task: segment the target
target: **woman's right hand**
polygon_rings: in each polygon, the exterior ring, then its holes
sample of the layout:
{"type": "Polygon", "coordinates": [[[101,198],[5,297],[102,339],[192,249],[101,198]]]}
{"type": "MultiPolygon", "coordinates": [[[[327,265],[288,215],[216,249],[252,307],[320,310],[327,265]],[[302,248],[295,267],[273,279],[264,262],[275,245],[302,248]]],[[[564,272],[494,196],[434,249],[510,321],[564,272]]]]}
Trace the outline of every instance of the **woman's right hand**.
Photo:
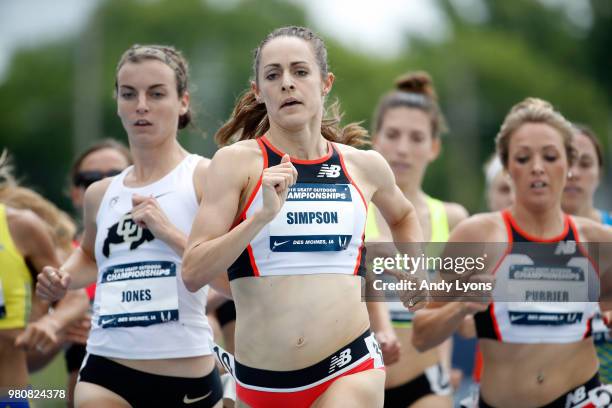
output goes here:
{"type": "Polygon", "coordinates": [[[36,293],[43,299],[53,302],[59,300],[65,296],[70,284],[70,275],[61,269],[49,266],[45,266],[42,271],[37,277],[36,293]]]}
{"type": "Polygon", "coordinates": [[[296,183],[298,175],[296,170],[290,160],[289,155],[285,154],[282,158],[280,164],[264,169],[262,179],[263,206],[260,213],[264,218],[268,222],[274,219],[284,204],[290,187],[296,183]]]}

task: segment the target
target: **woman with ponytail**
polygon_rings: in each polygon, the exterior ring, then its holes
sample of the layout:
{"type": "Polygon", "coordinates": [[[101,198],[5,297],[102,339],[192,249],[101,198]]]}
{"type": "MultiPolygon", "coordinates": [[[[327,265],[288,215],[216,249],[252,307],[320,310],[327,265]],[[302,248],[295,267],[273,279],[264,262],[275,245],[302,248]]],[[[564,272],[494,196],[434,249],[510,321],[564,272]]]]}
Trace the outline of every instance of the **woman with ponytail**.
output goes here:
{"type": "MultiPolygon", "coordinates": [[[[393,237],[400,242],[419,242],[422,238],[414,208],[395,185],[392,172],[385,160],[376,152],[355,149],[366,141],[366,132],[356,124],[340,128],[337,105],[326,120],[324,104],[334,82],[334,75],[329,71],[325,46],[322,40],[308,28],[284,27],[269,34],[256,49],[251,87],[238,102],[230,119],[216,134],[217,142],[225,146],[217,152],[207,173],[207,196],[200,208],[184,257],[183,278],[188,289],[195,291],[221,274],[228,273],[236,309],[236,360],[229,364],[236,378],[238,400],[252,407],[314,407],[344,406],[369,408],[383,406],[384,374],[378,344],[369,330],[370,325],[365,303],[361,301],[360,277],[365,273],[364,234],[368,202],[374,201],[391,227],[393,237]]],[[[224,360],[232,361],[226,353],[224,360]]]]}
{"type": "MultiPolygon", "coordinates": [[[[404,75],[396,80],[396,88],[382,97],[375,112],[372,133],[374,149],[386,159],[394,173],[397,185],[405,197],[413,203],[424,235],[425,242],[445,242],[454,226],[467,216],[466,210],[459,204],[440,201],[426,194],[421,187],[427,166],[438,157],[441,149],[441,135],[446,129],[445,121],[438,105],[436,93],[430,76],[424,72],[415,72],[404,75]]],[[[420,354],[411,344],[413,314],[409,312],[398,302],[389,302],[392,325],[400,345],[399,362],[387,366],[385,398],[385,407],[452,407],[452,402],[449,375],[450,343],[420,354]]],[[[373,205],[369,207],[366,235],[368,241],[388,242],[392,240],[391,232],[377,207],[373,205]]]]}

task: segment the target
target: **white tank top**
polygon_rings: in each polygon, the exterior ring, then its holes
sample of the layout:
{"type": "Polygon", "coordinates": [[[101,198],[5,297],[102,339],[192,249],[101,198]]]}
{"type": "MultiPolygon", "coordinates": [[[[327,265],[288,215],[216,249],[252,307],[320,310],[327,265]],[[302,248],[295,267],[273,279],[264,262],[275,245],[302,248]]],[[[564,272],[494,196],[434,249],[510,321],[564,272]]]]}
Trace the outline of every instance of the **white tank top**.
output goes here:
{"type": "Polygon", "coordinates": [[[198,208],[197,196],[193,185],[193,173],[201,157],[197,155],[189,155],[175,168],[160,180],[143,187],[132,188],[124,186],[124,179],[133,167],[126,169],[112,180],[100,204],[96,220],[97,226],[95,253],[98,270],[97,284],[93,308],[92,327],[87,345],[87,352],[100,356],[129,359],[155,359],[189,357],[211,354],[209,345],[212,338],[212,331],[205,314],[208,285],[193,294],[185,288],[181,275],[182,257],[161,240],[155,238],[151,232],[136,225],[131,218],[132,196],[136,194],[155,197],[161,208],[172,224],[188,236],[198,208]]]}
{"type": "MultiPolygon", "coordinates": [[[[246,277],[322,274],[365,275],[365,256],[363,242],[367,209],[363,195],[347,173],[342,156],[333,143],[328,143],[328,155],[320,159],[307,161],[291,159],[298,172],[297,183],[289,189],[287,200],[278,215],[259,232],[239,257],[228,269],[229,280],[246,277]]],[[[283,155],[264,137],[257,139],[262,152],[265,168],[279,164],[283,155]]],[[[260,179],[241,216],[240,221],[250,217],[263,206],[263,198],[260,179]]]]}
{"type": "Polygon", "coordinates": [[[494,301],[486,311],[474,314],[478,337],[493,339],[503,342],[536,344],[577,342],[592,335],[592,320],[598,308],[599,282],[596,266],[580,244],[574,224],[569,216],[565,215],[565,228],[561,235],[553,239],[543,240],[530,236],[519,228],[508,210],[502,212],[508,235],[508,245],[506,253],[499,263],[495,270],[496,281],[493,296],[494,301]]]}

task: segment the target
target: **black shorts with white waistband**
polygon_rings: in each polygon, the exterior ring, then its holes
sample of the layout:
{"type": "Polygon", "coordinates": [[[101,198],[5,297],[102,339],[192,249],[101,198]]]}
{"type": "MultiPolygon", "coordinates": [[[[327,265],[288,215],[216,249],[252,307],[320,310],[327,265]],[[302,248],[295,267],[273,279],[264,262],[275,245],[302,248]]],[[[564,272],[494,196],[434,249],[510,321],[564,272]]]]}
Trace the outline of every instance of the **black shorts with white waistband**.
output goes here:
{"type": "Polygon", "coordinates": [[[191,378],[167,376],[152,374],[130,368],[104,357],[88,354],[85,359],[79,374],[79,381],[93,383],[114,392],[126,400],[133,408],[146,407],[172,407],[209,408],[214,406],[223,396],[223,390],[218,371],[216,367],[212,372],[203,377],[197,378],[191,378]]]}
{"type": "Polygon", "coordinates": [[[385,389],[385,393],[384,408],[406,408],[425,396],[431,395],[450,396],[452,393],[449,376],[440,363],[438,363],[428,368],[422,374],[404,384],[391,388],[385,389]]]}

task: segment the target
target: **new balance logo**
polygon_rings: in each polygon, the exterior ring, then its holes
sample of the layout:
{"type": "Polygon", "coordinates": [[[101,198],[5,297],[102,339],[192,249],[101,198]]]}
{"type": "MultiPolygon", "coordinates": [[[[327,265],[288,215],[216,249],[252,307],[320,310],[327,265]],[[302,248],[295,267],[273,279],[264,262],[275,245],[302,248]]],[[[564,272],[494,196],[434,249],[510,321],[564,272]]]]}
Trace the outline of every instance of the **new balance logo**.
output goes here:
{"type": "Polygon", "coordinates": [[[571,407],[572,407],[578,404],[586,399],[587,397],[586,387],[585,386],[581,386],[573,391],[573,392],[568,393],[566,399],[566,406],[571,407]]]}
{"type": "Polygon", "coordinates": [[[348,348],[344,350],[337,356],[332,356],[329,372],[330,373],[334,372],[336,369],[341,368],[347,365],[347,364],[351,362],[352,358],[351,354],[351,350],[352,349],[348,348]]]}
{"type": "Polygon", "coordinates": [[[575,254],[576,250],[576,242],[574,241],[562,241],[560,242],[559,242],[555,250],[555,255],[570,255],[575,254]]]}
{"type": "Polygon", "coordinates": [[[318,178],[326,177],[329,178],[336,178],[340,176],[340,172],[341,168],[339,165],[336,165],[322,164],[319,172],[317,175],[318,178]]]}

